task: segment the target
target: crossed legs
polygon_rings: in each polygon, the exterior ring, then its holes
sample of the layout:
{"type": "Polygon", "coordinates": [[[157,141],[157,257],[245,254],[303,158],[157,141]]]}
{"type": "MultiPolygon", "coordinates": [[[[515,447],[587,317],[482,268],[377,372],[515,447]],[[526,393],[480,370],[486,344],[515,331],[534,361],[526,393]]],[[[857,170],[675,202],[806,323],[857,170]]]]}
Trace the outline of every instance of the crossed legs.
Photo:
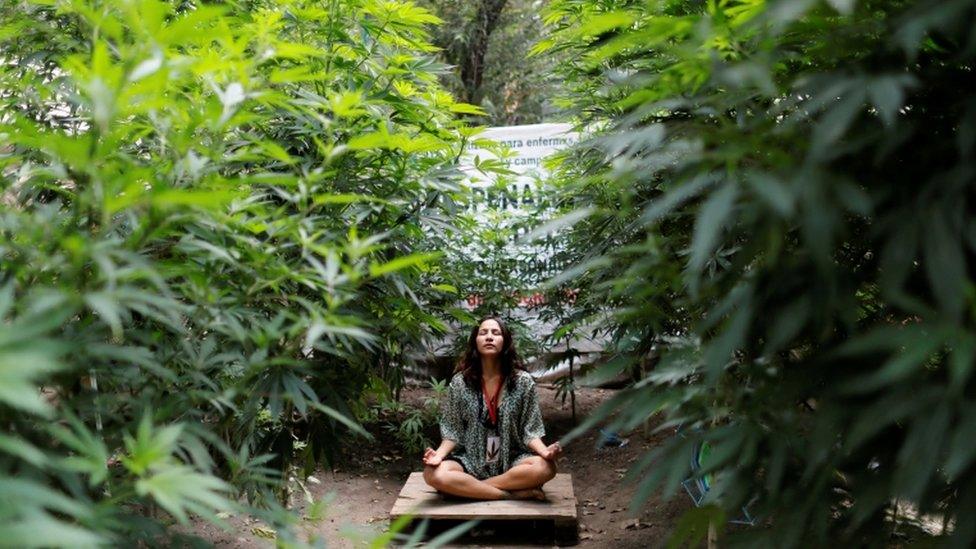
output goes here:
{"type": "Polygon", "coordinates": [[[539,488],[556,475],[556,464],[539,456],[532,456],[522,460],[504,473],[485,480],[484,482],[499,489],[512,491],[539,488]]]}
{"type": "Polygon", "coordinates": [[[474,499],[491,500],[517,498],[542,498],[541,486],[553,478],[556,473],[555,464],[538,456],[532,456],[521,461],[504,473],[482,481],[465,472],[459,463],[451,460],[444,460],[437,466],[425,466],[424,479],[432,487],[439,491],[452,495],[474,499]]]}

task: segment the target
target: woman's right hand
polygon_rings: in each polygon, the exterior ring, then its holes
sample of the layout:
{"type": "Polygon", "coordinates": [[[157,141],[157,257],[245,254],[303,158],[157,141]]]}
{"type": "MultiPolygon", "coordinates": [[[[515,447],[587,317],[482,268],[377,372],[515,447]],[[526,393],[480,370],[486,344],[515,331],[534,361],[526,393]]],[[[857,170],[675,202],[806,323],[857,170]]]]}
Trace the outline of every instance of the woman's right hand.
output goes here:
{"type": "Polygon", "coordinates": [[[425,449],[422,459],[423,463],[427,465],[436,467],[441,463],[442,459],[441,457],[437,455],[436,451],[429,447],[425,449]]]}

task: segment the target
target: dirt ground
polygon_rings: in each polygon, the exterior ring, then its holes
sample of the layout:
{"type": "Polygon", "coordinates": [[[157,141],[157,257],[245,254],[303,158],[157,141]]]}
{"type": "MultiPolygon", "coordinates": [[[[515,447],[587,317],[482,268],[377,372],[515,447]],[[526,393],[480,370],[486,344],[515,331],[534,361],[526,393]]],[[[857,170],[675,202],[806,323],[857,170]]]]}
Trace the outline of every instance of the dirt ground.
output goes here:
{"type": "MultiPolygon", "coordinates": [[[[580,521],[580,547],[651,548],[663,545],[679,517],[692,503],[682,492],[667,501],[653,496],[636,516],[627,513],[635,486],[626,486],[621,480],[629,466],[648,450],[662,443],[669,435],[665,433],[645,433],[639,429],[623,435],[630,442],[621,448],[597,448],[598,432],[590,433],[572,442],[558,462],[560,472],[572,474],[580,521]]],[[[331,470],[320,470],[306,485],[315,498],[332,495],[324,520],[307,528],[308,533],[325,539],[329,547],[355,547],[384,530],[388,523],[388,514],[410,472],[422,470],[420,455],[406,455],[394,447],[389,437],[378,436],[375,442],[356,444],[344,450],[342,463],[331,470]]],[[[489,524],[480,526],[449,546],[454,547],[528,547],[553,545],[551,534],[543,528],[519,527],[489,524]]],[[[262,548],[273,546],[272,534],[258,522],[245,518],[233,518],[234,532],[226,532],[207,524],[198,524],[195,533],[218,547],[262,548]]],[[[540,383],[537,387],[547,431],[546,443],[554,441],[573,428],[569,400],[563,405],[555,396],[555,388],[540,383]]],[[[577,413],[580,420],[614,394],[614,390],[585,388],[577,392],[577,413]]],[[[401,396],[408,402],[418,402],[431,392],[420,388],[406,388],[401,396]]]]}

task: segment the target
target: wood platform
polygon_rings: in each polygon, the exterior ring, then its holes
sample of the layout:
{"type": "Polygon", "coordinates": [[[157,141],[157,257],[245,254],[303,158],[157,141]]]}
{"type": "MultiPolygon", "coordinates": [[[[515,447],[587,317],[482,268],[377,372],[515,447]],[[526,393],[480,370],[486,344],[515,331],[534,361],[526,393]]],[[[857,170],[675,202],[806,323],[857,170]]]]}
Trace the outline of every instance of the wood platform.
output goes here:
{"type": "Polygon", "coordinates": [[[404,515],[411,515],[416,519],[484,520],[529,521],[550,520],[554,522],[557,544],[574,544],[578,537],[578,524],[577,507],[570,474],[561,473],[542,487],[549,501],[524,500],[473,501],[442,495],[425,483],[421,472],[410,473],[390,513],[390,519],[394,520],[404,515]]]}

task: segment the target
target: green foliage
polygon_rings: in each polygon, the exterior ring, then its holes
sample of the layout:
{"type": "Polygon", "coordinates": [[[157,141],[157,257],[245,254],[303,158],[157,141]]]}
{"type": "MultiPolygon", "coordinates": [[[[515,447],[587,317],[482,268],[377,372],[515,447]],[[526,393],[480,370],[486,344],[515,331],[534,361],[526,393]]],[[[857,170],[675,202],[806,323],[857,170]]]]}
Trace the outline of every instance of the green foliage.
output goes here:
{"type": "Polygon", "coordinates": [[[700,546],[702,542],[706,540],[710,525],[724,523],[724,511],[716,506],[704,506],[689,511],[682,515],[675,526],[674,534],[668,541],[668,549],[675,549],[681,547],[691,547],[700,546]]]}
{"type": "Polygon", "coordinates": [[[388,531],[372,540],[370,544],[370,549],[379,549],[389,546],[395,542],[398,547],[412,548],[417,547],[426,547],[435,548],[442,547],[461,536],[479,524],[480,520],[472,520],[461,523],[428,540],[424,539],[429,527],[429,519],[423,519],[413,530],[409,535],[401,533],[411,522],[414,518],[409,515],[403,515],[391,524],[388,531]]]}
{"type": "Polygon", "coordinates": [[[419,405],[410,404],[397,399],[388,391],[383,391],[376,402],[368,408],[361,419],[365,423],[377,423],[385,430],[393,434],[401,448],[409,455],[421,455],[426,447],[435,446],[440,416],[441,402],[446,393],[449,380],[437,380],[432,378],[428,383],[429,387],[434,393],[430,396],[424,397],[419,405]]]}
{"type": "Polygon", "coordinates": [[[271,509],[268,518],[285,527],[273,501],[283,472],[333,459],[341,437],[366,433],[352,418],[351,408],[375,376],[396,387],[413,346],[445,329],[444,292],[455,280],[436,268],[438,250],[453,230],[449,217],[463,197],[455,164],[466,135],[452,113],[466,109],[441,88],[425,27],[437,19],[414,4],[369,0],[269,0],[227,4],[155,1],[7,1],[0,8],[0,398],[0,483],[11,488],[0,503],[0,538],[17,546],[157,543],[172,519],[186,523],[191,513],[218,522],[217,513],[239,508],[238,495],[271,509]]]}
{"type": "Polygon", "coordinates": [[[695,437],[707,439],[713,451],[707,471],[717,478],[710,499],[731,519],[750,501],[760,524],[736,533],[731,539],[777,547],[887,544],[895,529],[891,511],[900,501],[953,525],[945,537],[952,546],[970,546],[976,536],[976,453],[972,444],[976,302],[972,271],[976,254],[973,196],[976,107],[972,97],[976,4],[971,1],[610,1],[556,0],[544,15],[551,33],[537,48],[566,54],[562,69],[569,91],[562,101],[595,136],[563,157],[555,203],[588,213],[575,221],[562,261],[571,268],[552,287],[581,289],[569,320],[579,326],[608,314],[615,355],[599,375],[650,363],[661,349],[664,356],[646,377],[581,426],[587,429],[619,408],[613,428],[632,429],[660,410],[666,413],[665,429],[679,424],[701,435],[678,437],[634,468],[638,503],[659,487],[673,493],[688,473],[688,462],[695,437]]]}
{"type": "Polygon", "coordinates": [[[571,373],[556,379],[553,383],[555,390],[554,399],[560,399],[561,404],[565,404],[567,398],[572,397],[572,400],[575,404],[575,391],[577,388],[576,377],[578,373],[579,366],[577,365],[579,352],[571,347],[564,352],[557,355],[559,361],[568,360],[573,369],[571,373]]]}

